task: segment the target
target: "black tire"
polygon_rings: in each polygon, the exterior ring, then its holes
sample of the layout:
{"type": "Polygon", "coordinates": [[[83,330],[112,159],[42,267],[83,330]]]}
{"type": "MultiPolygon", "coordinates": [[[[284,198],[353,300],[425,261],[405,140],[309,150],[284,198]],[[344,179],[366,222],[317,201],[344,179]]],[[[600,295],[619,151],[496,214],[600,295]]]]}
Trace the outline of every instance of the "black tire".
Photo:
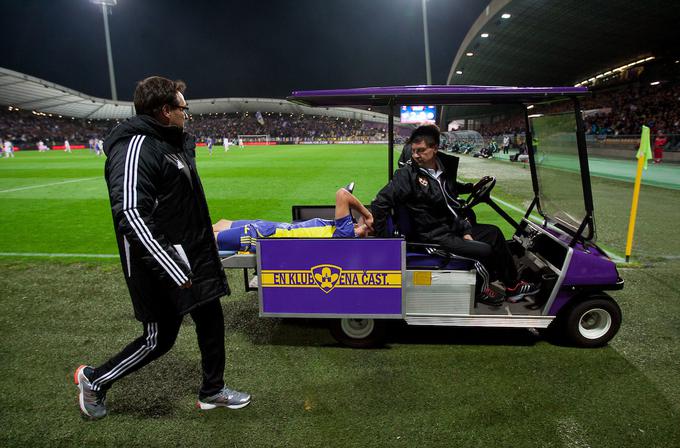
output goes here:
{"type": "Polygon", "coordinates": [[[386,324],[385,320],[379,319],[362,319],[345,318],[341,319],[335,319],[330,322],[330,331],[333,337],[340,343],[346,346],[354,348],[369,348],[379,346],[383,344],[386,336],[386,324]]]}
{"type": "Polygon", "coordinates": [[[610,297],[603,293],[589,297],[575,304],[567,309],[562,317],[560,326],[569,343],[581,347],[590,348],[601,347],[607,344],[618,332],[622,319],[622,313],[617,303],[610,297]]]}

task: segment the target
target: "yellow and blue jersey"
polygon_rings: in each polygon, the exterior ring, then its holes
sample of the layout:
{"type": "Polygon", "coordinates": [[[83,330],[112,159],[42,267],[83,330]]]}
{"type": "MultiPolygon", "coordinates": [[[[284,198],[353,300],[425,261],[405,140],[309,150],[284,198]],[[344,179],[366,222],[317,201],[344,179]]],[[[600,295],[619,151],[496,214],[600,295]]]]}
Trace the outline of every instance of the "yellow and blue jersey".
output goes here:
{"type": "Polygon", "coordinates": [[[345,238],[355,237],[354,227],[351,214],[339,219],[331,220],[317,218],[295,223],[288,223],[259,220],[246,220],[234,221],[231,228],[219,233],[217,237],[218,249],[225,251],[236,250],[254,252],[256,239],[261,238],[345,238]]]}

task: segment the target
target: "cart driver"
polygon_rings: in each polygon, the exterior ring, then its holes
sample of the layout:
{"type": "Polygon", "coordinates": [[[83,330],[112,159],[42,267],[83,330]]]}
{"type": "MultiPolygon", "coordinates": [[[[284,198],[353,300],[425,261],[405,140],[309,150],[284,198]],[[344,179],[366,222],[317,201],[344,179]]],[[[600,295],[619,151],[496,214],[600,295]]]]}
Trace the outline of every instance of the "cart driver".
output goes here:
{"type": "Polygon", "coordinates": [[[285,237],[310,238],[342,238],[365,237],[372,234],[373,217],[370,211],[351,193],[342,187],[336,192],[335,215],[335,220],[317,218],[295,223],[274,222],[261,220],[241,220],[233,221],[222,219],[212,226],[219,250],[255,252],[257,238],[270,237],[270,238],[285,237]],[[354,224],[350,210],[357,210],[361,215],[358,224],[354,224]]]}
{"type": "Polygon", "coordinates": [[[374,227],[376,236],[388,238],[387,219],[392,210],[400,207],[409,217],[413,227],[409,238],[417,242],[440,244],[446,250],[460,256],[472,258],[481,262],[478,272],[481,279],[481,288],[477,300],[488,305],[499,306],[503,303],[503,297],[487,285],[490,280],[500,280],[505,286],[505,300],[515,302],[539,292],[537,286],[520,280],[510,250],[500,229],[494,225],[471,223],[466,216],[466,212],[457,198],[459,193],[470,193],[474,185],[456,182],[459,157],[439,152],[440,132],[436,125],[425,125],[417,128],[412,132],[409,142],[411,146],[412,160],[397,170],[393,178],[377,195],[370,206],[375,218],[374,227]]]}

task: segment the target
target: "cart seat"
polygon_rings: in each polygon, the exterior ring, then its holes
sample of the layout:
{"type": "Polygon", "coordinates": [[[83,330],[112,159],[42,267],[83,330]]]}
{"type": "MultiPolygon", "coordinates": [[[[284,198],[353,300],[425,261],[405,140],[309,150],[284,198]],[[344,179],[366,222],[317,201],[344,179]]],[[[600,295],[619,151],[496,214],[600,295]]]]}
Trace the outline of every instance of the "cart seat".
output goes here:
{"type": "Polygon", "coordinates": [[[411,226],[410,218],[405,210],[397,208],[387,221],[388,232],[396,236],[401,236],[407,240],[406,257],[406,269],[413,269],[454,270],[470,270],[475,268],[475,260],[455,255],[442,249],[439,245],[433,244],[409,242],[409,237],[411,226]]]}
{"type": "Polygon", "coordinates": [[[453,258],[407,251],[406,256],[406,269],[421,269],[444,270],[470,270],[474,268],[474,261],[467,259],[453,258]]]}

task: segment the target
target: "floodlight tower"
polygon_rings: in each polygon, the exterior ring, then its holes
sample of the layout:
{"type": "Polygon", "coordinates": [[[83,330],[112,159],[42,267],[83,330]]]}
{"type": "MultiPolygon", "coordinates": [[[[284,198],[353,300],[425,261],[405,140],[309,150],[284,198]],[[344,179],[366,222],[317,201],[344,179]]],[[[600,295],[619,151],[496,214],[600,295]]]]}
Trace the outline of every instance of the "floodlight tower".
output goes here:
{"type": "Polygon", "coordinates": [[[111,41],[109,31],[108,17],[109,11],[109,7],[113,7],[117,4],[117,0],[90,0],[92,3],[102,5],[102,10],[104,23],[105,35],[107,51],[109,72],[112,100],[117,101],[117,96],[114,70],[111,46],[111,41]]]}
{"type": "Polygon", "coordinates": [[[427,9],[427,5],[426,7],[427,0],[422,0],[422,9],[423,19],[424,33],[425,55],[426,67],[427,83],[429,85],[433,84],[432,83],[430,61],[429,42],[428,35],[427,9]]]}

